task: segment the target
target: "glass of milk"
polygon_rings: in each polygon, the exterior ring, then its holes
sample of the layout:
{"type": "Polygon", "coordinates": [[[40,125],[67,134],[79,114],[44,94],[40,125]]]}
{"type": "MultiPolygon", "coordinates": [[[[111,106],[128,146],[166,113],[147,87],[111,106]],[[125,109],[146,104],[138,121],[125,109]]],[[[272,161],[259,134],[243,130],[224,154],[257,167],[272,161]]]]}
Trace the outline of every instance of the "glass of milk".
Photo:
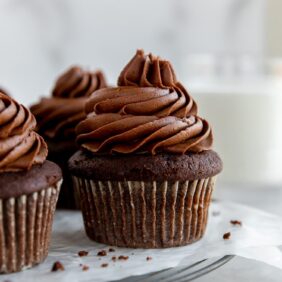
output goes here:
{"type": "Polygon", "coordinates": [[[188,90],[199,106],[199,115],[207,119],[212,126],[214,133],[215,149],[220,155],[224,162],[224,170],[221,176],[221,180],[230,183],[243,183],[265,185],[273,185],[282,183],[282,79],[271,76],[261,76],[253,79],[239,78],[226,80],[213,78],[203,83],[187,81],[188,90]]]}

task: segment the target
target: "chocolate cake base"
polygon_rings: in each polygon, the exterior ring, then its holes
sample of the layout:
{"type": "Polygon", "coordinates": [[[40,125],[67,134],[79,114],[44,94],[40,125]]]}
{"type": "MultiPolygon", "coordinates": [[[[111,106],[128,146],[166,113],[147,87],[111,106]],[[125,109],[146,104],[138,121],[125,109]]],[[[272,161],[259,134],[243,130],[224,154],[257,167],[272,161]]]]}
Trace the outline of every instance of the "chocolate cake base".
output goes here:
{"type": "Polygon", "coordinates": [[[45,161],[42,165],[34,165],[29,171],[12,172],[0,173],[0,199],[4,200],[5,199],[13,197],[17,197],[23,195],[28,195],[41,190],[55,185],[58,181],[62,179],[62,174],[61,170],[58,165],[54,163],[49,161],[45,161]]]}
{"type": "Polygon", "coordinates": [[[69,161],[69,169],[72,175],[95,180],[140,180],[144,181],[157,180],[161,181],[164,180],[181,180],[183,181],[207,178],[218,174],[222,169],[222,162],[217,153],[211,150],[200,153],[192,153],[184,155],[160,154],[155,156],[142,154],[136,155],[92,155],[85,151],[80,150],[73,155],[69,161]]]}
{"type": "Polygon", "coordinates": [[[69,161],[69,169],[73,177],[74,188],[80,200],[86,233],[90,239],[102,243],[121,247],[142,248],[163,248],[187,245],[200,239],[204,234],[207,222],[209,206],[216,176],[222,170],[222,163],[219,157],[215,152],[211,151],[186,155],[168,155],[164,154],[153,156],[149,155],[111,156],[95,156],[83,151],[78,151],[69,161]]]}

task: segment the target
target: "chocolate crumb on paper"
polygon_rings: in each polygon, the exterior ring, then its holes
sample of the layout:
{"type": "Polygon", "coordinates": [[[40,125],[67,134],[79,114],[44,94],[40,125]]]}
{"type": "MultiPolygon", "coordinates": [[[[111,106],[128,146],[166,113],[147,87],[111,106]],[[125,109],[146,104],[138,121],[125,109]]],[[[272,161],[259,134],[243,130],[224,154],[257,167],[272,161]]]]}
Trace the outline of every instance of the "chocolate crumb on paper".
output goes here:
{"type": "Polygon", "coordinates": [[[63,265],[60,261],[58,261],[54,262],[54,263],[51,270],[53,272],[60,271],[64,271],[65,269],[63,265]]]}
{"type": "Polygon", "coordinates": [[[117,259],[116,255],[115,257],[114,255],[112,258],[112,262],[113,260],[115,262],[117,259]]]}
{"type": "Polygon", "coordinates": [[[89,270],[89,266],[87,265],[83,265],[82,270],[84,271],[88,271],[89,270]]]}
{"type": "Polygon", "coordinates": [[[113,248],[109,248],[109,250],[107,251],[111,252],[115,252],[115,249],[113,248]]]}
{"type": "Polygon", "coordinates": [[[98,252],[97,255],[98,256],[107,256],[107,252],[104,250],[102,250],[98,252]]]}
{"type": "Polygon", "coordinates": [[[224,240],[229,240],[231,236],[231,234],[232,233],[228,232],[224,234],[223,237],[224,240]]]}
{"type": "Polygon", "coordinates": [[[101,267],[104,268],[108,267],[108,263],[105,263],[101,264],[101,267]]]}
{"type": "Polygon", "coordinates": [[[242,222],[238,220],[230,220],[230,223],[233,225],[242,226],[242,222]]]}
{"type": "Polygon", "coordinates": [[[78,252],[78,256],[83,257],[88,255],[90,253],[87,251],[83,250],[78,252]]]}
{"type": "Polygon", "coordinates": [[[152,260],[152,257],[148,256],[149,257],[146,257],[147,262],[148,261],[152,260]]]}
{"type": "Polygon", "coordinates": [[[118,260],[128,260],[129,257],[127,256],[120,255],[118,258],[118,260]]]}

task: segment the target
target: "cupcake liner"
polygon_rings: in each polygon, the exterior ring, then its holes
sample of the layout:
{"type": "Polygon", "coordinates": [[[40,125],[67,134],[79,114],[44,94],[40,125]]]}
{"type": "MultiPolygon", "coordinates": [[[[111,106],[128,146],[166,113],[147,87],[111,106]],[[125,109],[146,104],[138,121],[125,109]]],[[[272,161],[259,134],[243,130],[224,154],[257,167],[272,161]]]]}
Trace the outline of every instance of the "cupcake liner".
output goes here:
{"type": "Polygon", "coordinates": [[[191,181],[154,181],[150,182],[136,181],[94,181],[73,176],[73,181],[76,192],[80,199],[86,233],[92,239],[98,242],[115,246],[138,248],[161,248],[185,245],[198,240],[203,236],[207,223],[208,209],[216,176],[210,178],[191,181]]]}
{"type": "Polygon", "coordinates": [[[20,271],[39,263],[45,259],[48,253],[49,244],[52,226],[53,218],[60,189],[61,181],[59,181],[56,185],[28,195],[24,195],[14,198],[0,199],[0,273],[8,273],[20,271]]]}

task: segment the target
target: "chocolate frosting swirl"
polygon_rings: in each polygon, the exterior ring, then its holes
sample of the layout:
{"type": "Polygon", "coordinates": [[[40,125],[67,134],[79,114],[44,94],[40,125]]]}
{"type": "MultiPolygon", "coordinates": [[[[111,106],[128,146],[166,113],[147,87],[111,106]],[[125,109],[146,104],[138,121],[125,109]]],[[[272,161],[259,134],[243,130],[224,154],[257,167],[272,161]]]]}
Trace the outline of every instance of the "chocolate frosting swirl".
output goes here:
{"type": "Polygon", "coordinates": [[[172,116],[167,117],[147,116],[139,116],[115,114],[102,114],[100,115],[89,115],[87,119],[81,122],[77,127],[77,132],[78,136],[77,141],[84,148],[94,153],[101,152],[126,154],[140,152],[148,152],[154,155],[160,151],[170,153],[183,154],[187,152],[198,152],[210,149],[212,144],[212,133],[209,124],[204,120],[196,116],[190,116],[182,119],[172,116]]]}
{"type": "Polygon", "coordinates": [[[106,82],[103,73],[99,71],[95,72],[87,71],[77,66],[72,67],[62,75],[58,79],[52,92],[53,97],[49,98],[42,98],[40,102],[32,106],[31,109],[37,120],[38,125],[37,129],[39,133],[48,138],[55,139],[68,139],[75,140],[75,126],[86,117],[84,110],[85,103],[87,99],[95,90],[106,87],[106,82]]]}
{"type": "Polygon", "coordinates": [[[100,71],[93,72],[84,70],[80,67],[77,66],[73,66],[59,77],[56,83],[52,92],[53,97],[70,98],[87,97],[91,95],[95,90],[100,89],[106,87],[106,81],[104,76],[102,72],[100,71]]]}
{"type": "Polygon", "coordinates": [[[124,68],[121,73],[118,79],[118,86],[126,86],[149,87],[170,88],[176,87],[181,83],[177,82],[175,73],[169,61],[163,60],[158,57],[151,54],[145,55],[143,50],[137,50],[136,54],[124,68]]]}
{"type": "Polygon", "coordinates": [[[31,112],[23,106],[19,104],[14,100],[6,95],[0,93],[0,172],[11,172],[31,169],[31,165],[41,164],[45,161],[47,154],[47,146],[42,137],[35,132],[34,130],[36,123],[35,119],[31,112]]]}
{"type": "Polygon", "coordinates": [[[90,98],[86,106],[86,113],[94,111],[98,114],[101,113],[118,113],[140,115],[149,115],[166,116],[173,115],[181,118],[197,114],[197,106],[195,102],[180,82],[177,81],[173,68],[169,62],[156,57],[151,54],[145,55],[142,50],[138,50],[136,54],[132,59],[125,67],[119,76],[118,83],[120,87],[114,88],[110,88],[98,91],[90,98]]]}
{"type": "Polygon", "coordinates": [[[116,113],[138,115],[155,115],[161,117],[172,115],[181,118],[185,117],[196,112],[195,104],[192,99],[188,100],[183,96],[179,96],[176,90],[167,88],[164,89],[151,87],[131,87],[126,86],[124,87],[108,88],[99,90],[87,101],[85,109],[87,113],[95,112],[96,114],[107,113],[116,113]]]}
{"type": "Polygon", "coordinates": [[[91,96],[86,104],[86,110],[88,117],[77,126],[77,142],[84,148],[94,153],[118,153],[122,154],[139,153],[145,153],[156,154],[160,152],[179,154],[184,154],[188,152],[200,152],[211,148],[213,140],[212,132],[208,122],[197,116],[197,105],[182,85],[176,78],[174,71],[170,63],[152,55],[144,55],[143,50],[138,50],[132,60],[125,66],[118,79],[118,87],[98,90],[91,96]]]}

